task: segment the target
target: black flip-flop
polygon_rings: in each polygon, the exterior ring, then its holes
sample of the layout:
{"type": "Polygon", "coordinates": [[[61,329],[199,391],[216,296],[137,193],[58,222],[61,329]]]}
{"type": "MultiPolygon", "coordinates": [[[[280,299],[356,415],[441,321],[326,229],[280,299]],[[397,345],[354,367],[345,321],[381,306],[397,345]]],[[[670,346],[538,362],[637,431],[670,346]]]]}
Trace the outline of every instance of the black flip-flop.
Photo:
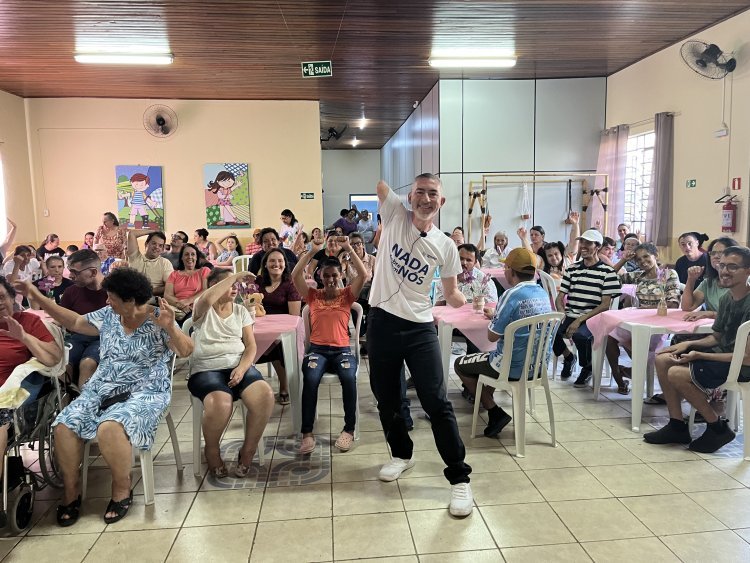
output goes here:
{"type": "Polygon", "coordinates": [[[661,394],[656,394],[651,397],[647,399],[644,400],[644,404],[655,405],[666,405],[667,403],[666,401],[661,394]]]}
{"type": "Polygon", "coordinates": [[[106,524],[111,524],[120,520],[126,516],[130,507],[131,507],[133,500],[133,489],[128,497],[119,501],[110,500],[104,514],[104,520],[106,524]],[[115,512],[115,517],[107,517],[106,514],[110,512],[115,512]]]}
{"type": "Polygon", "coordinates": [[[80,515],[81,497],[80,495],[73,501],[66,505],[57,505],[57,522],[59,526],[64,527],[70,526],[76,523],[80,515]]]}

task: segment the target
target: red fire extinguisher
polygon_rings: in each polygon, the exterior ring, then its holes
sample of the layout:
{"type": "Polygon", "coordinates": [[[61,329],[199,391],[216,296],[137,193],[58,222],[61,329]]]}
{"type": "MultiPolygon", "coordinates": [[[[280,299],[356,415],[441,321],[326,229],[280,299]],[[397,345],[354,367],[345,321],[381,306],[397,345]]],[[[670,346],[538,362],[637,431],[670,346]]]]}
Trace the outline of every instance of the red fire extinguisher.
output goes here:
{"type": "Polygon", "coordinates": [[[738,196],[729,196],[725,195],[716,202],[719,203],[724,202],[722,209],[722,226],[721,228],[722,232],[733,233],[737,231],[737,218],[738,206],[734,201],[738,196]]]}

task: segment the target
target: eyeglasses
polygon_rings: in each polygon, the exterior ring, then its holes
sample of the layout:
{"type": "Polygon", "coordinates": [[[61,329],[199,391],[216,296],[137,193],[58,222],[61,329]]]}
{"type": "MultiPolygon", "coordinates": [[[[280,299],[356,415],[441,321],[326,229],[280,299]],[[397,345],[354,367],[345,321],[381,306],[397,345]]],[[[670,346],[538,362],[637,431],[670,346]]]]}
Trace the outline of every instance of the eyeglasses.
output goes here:
{"type": "Polygon", "coordinates": [[[68,268],[69,273],[73,276],[76,277],[81,274],[87,270],[97,270],[97,268],[95,267],[90,267],[80,270],[76,270],[72,268],[68,268]]]}
{"type": "Polygon", "coordinates": [[[364,243],[362,242],[352,242],[351,245],[352,247],[359,246],[363,246],[364,243]]]}
{"type": "Polygon", "coordinates": [[[723,263],[719,263],[718,268],[720,270],[726,270],[731,273],[734,273],[741,269],[744,269],[744,267],[740,265],[731,263],[729,264],[723,263]]]}
{"type": "Polygon", "coordinates": [[[709,256],[712,258],[719,258],[723,255],[723,251],[711,251],[710,253],[709,251],[709,256]]]}

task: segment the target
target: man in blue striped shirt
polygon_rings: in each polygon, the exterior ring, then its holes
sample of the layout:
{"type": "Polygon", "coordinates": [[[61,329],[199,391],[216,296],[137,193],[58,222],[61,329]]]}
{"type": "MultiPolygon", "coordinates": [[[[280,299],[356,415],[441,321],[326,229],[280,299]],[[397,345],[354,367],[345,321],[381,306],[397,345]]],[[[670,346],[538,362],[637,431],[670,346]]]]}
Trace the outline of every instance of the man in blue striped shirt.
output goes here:
{"type": "MultiPolygon", "coordinates": [[[[564,273],[561,287],[556,300],[556,307],[559,312],[564,312],[566,316],[556,336],[553,349],[555,354],[559,356],[565,348],[563,337],[572,339],[578,352],[578,359],[581,369],[579,376],[574,383],[574,387],[585,387],[592,376],[591,366],[593,337],[586,324],[586,320],[610,308],[612,299],[620,295],[621,285],[620,280],[615,270],[599,259],[598,253],[603,243],[603,236],[598,230],[588,229],[578,239],[582,259],[566,269],[564,273]]],[[[565,379],[570,376],[572,363],[566,360],[561,377],[565,379]]]]}

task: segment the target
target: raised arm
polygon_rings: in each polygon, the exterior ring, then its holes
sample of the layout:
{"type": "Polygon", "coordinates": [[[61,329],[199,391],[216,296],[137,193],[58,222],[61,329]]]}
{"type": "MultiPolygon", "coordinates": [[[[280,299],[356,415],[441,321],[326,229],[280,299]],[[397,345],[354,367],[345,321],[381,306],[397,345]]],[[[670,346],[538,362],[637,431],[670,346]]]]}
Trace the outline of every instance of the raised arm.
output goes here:
{"type": "Polygon", "coordinates": [[[323,248],[324,241],[320,235],[311,241],[311,249],[302,254],[299,259],[292,272],[292,280],[298,293],[304,297],[308,292],[309,287],[307,285],[305,278],[305,272],[312,259],[315,254],[323,248]]]}
{"type": "Polygon", "coordinates": [[[390,188],[386,182],[381,179],[376,186],[376,190],[378,197],[380,203],[382,203],[387,197],[390,191],[390,188]]]}
{"type": "Polygon", "coordinates": [[[98,329],[92,325],[82,316],[74,312],[59,305],[52,299],[46,297],[28,280],[23,281],[15,281],[14,286],[21,294],[34,301],[57,322],[69,330],[81,334],[91,336],[95,336],[99,335],[98,329]]]}
{"type": "Polygon", "coordinates": [[[580,235],[580,214],[575,211],[570,211],[568,218],[568,223],[572,226],[568,244],[566,247],[566,254],[576,256],[578,252],[579,244],[578,238],[580,235]]]}
{"type": "Polygon", "coordinates": [[[152,229],[127,229],[127,254],[128,258],[133,258],[137,256],[140,251],[137,239],[142,236],[147,235],[155,231],[152,229]]]}
{"type": "Polygon", "coordinates": [[[150,317],[152,321],[166,332],[169,338],[167,347],[181,357],[186,357],[192,354],[194,346],[192,338],[187,335],[179,328],[175,322],[175,316],[174,312],[163,298],[158,298],[160,310],[157,317],[154,309],[150,313],[150,317]]]}
{"type": "Polygon", "coordinates": [[[695,289],[695,283],[700,276],[704,274],[704,267],[700,266],[690,266],[687,271],[687,280],[682,294],[681,307],[683,311],[692,311],[702,305],[704,302],[705,297],[703,293],[695,289]]]}
{"type": "Polygon", "coordinates": [[[15,239],[17,229],[17,225],[9,218],[7,218],[7,221],[10,226],[10,228],[7,232],[6,236],[2,244],[0,244],[0,254],[5,255],[15,239]]]}
{"type": "Polygon", "coordinates": [[[367,279],[367,272],[363,263],[357,254],[352,248],[348,237],[337,237],[340,243],[342,248],[345,252],[348,252],[351,262],[349,267],[353,266],[357,272],[357,276],[353,280],[350,285],[352,293],[356,299],[358,297],[367,279]]]}
{"type": "Polygon", "coordinates": [[[522,247],[534,253],[532,246],[528,237],[528,230],[524,227],[518,227],[517,234],[522,244],[522,247]]]}
{"type": "Polygon", "coordinates": [[[230,289],[234,283],[239,282],[253,283],[255,280],[255,275],[247,272],[239,272],[227,276],[219,282],[208,288],[200,294],[200,299],[195,300],[193,311],[193,318],[196,322],[201,319],[216,302],[216,301],[230,289]]]}

